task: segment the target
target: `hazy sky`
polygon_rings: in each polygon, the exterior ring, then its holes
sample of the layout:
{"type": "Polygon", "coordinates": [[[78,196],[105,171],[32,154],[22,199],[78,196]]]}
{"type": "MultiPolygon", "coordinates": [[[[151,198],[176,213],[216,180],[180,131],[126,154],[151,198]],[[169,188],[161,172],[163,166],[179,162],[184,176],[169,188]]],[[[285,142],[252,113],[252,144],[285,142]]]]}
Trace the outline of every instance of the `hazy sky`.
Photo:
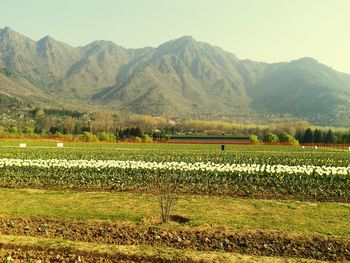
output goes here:
{"type": "Polygon", "coordinates": [[[350,73],[350,0],[0,0],[0,28],[7,26],[18,32],[37,40],[46,35],[50,35],[57,40],[76,46],[84,45],[94,40],[101,39],[111,40],[122,46],[131,47],[157,46],[166,41],[185,35],[192,35],[195,39],[219,46],[226,50],[235,53],[238,57],[268,62],[285,61],[307,56],[313,57],[337,70],[350,73]]]}

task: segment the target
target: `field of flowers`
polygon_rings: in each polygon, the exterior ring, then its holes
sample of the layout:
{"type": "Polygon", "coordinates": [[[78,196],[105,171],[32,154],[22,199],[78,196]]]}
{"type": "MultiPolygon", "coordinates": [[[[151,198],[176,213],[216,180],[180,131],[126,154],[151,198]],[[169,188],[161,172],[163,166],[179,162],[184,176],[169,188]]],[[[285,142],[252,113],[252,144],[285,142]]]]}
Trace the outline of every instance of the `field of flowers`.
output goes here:
{"type": "Polygon", "coordinates": [[[28,142],[28,148],[20,149],[11,141],[0,143],[0,187],[14,187],[96,189],[152,191],[154,175],[176,175],[179,191],[186,193],[213,194],[222,194],[236,196],[275,198],[290,198],[308,200],[329,200],[346,202],[350,201],[350,152],[345,149],[328,148],[322,149],[280,146],[240,146],[232,145],[221,151],[218,145],[196,145],[97,143],[75,143],[65,144],[64,148],[55,148],[55,142],[33,143],[28,142]]]}
{"type": "MultiPolygon", "coordinates": [[[[0,140],[0,198],[3,205],[0,209],[0,243],[4,245],[0,254],[0,260],[15,262],[19,259],[32,262],[36,259],[56,261],[97,262],[102,258],[115,262],[120,259],[134,261],[160,262],[167,258],[172,262],[186,262],[206,252],[217,253],[218,258],[232,256],[238,253],[241,261],[241,256],[254,255],[254,262],[262,262],[262,256],[269,256],[268,262],[286,262],[283,257],[294,257],[287,262],[306,262],[350,260],[349,220],[350,190],[350,152],[348,148],[332,147],[322,148],[293,146],[229,145],[222,151],[220,145],[200,145],[145,143],[64,143],[64,147],[58,147],[58,141],[48,140],[0,140]],[[159,209],[161,183],[165,178],[176,184],[176,204],[171,212],[170,222],[162,224],[159,209]],[[169,256],[165,257],[160,248],[169,250],[169,256]],[[185,251],[189,252],[188,256],[179,258],[185,251]],[[26,143],[26,147],[19,147],[20,143],[26,143]],[[106,254],[107,245],[112,249],[106,254]],[[147,245],[149,252],[143,251],[147,245]],[[279,256],[282,261],[274,261],[279,256]],[[311,261],[302,261],[306,257],[311,261]]],[[[202,262],[208,261],[205,255],[202,262]]]]}
{"type": "Polygon", "coordinates": [[[103,143],[65,143],[63,148],[56,148],[57,142],[51,141],[35,141],[27,140],[27,148],[21,149],[18,146],[21,140],[0,140],[0,158],[39,159],[102,160],[122,160],[126,161],[131,160],[137,161],[160,162],[170,161],[180,162],[184,161],[189,163],[198,162],[233,163],[284,165],[306,165],[329,166],[350,166],[350,151],[346,148],[321,148],[293,146],[235,145],[226,145],[225,151],[220,151],[220,145],[200,145],[178,144],[163,144],[103,143]]]}

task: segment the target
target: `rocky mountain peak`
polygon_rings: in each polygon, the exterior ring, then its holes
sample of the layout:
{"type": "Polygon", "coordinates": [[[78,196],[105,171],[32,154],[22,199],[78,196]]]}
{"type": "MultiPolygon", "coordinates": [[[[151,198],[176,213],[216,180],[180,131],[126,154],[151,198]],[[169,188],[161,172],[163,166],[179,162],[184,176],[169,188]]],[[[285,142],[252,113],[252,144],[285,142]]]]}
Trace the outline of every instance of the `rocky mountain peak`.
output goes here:
{"type": "Polygon", "coordinates": [[[289,118],[301,118],[317,124],[350,125],[350,75],[338,72],[308,57],[281,63],[263,63],[250,60],[241,60],[233,54],[215,46],[195,40],[192,36],[185,36],[166,42],[155,48],[126,49],[110,41],[101,40],[93,42],[83,47],[75,48],[47,36],[36,42],[8,28],[0,29],[0,66],[6,68],[6,72],[16,72],[7,76],[11,82],[17,84],[12,95],[24,94],[21,83],[30,83],[31,88],[44,93],[47,98],[58,98],[70,105],[92,105],[97,108],[102,107],[106,110],[124,109],[141,114],[161,115],[164,110],[171,108],[177,117],[185,117],[199,118],[203,116],[215,119],[226,118],[233,120],[238,116],[245,122],[255,122],[275,116],[289,116],[289,118]]]}

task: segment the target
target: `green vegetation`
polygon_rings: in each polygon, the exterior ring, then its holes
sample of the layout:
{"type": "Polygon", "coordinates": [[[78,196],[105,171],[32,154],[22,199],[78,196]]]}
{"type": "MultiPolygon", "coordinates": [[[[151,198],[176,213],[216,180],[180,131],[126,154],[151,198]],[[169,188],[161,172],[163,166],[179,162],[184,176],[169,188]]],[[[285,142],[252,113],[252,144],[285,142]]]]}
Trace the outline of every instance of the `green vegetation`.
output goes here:
{"type": "MultiPolygon", "coordinates": [[[[57,140],[7,139],[0,141],[0,185],[10,189],[0,188],[0,222],[3,226],[0,242],[4,242],[3,253],[12,253],[14,258],[21,255],[9,251],[14,247],[21,248],[28,244],[33,258],[41,257],[40,245],[51,243],[54,251],[69,251],[71,257],[82,254],[93,262],[104,253],[109,253],[113,256],[153,260],[165,259],[201,261],[204,255],[216,261],[223,260],[255,262],[301,262],[304,257],[327,260],[341,260],[350,258],[347,251],[350,238],[350,218],[349,149],[345,147],[321,147],[290,145],[286,146],[272,145],[227,145],[224,151],[217,145],[203,145],[156,143],[64,142],[64,147],[57,147],[57,140]],[[164,191],[156,181],[159,175],[175,183],[174,191],[176,202],[166,220],[162,219],[159,207],[160,194],[167,193],[168,185],[164,185],[164,191]],[[299,259],[275,258],[263,258],[264,255],[297,257],[299,259]],[[5,235],[27,235],[11,241],[5,235]],[[236,252],[256,256],[242,256],[227,252],[236,252]],[[98,241],[93,252],[85,252],[98,241]],[[27,148],[19,148],[19,143],[27,143],[27,148]],[[309,165],[319,167],[300,171],[309,165]],[[238,164],[226,169],[223,164],[238,164]],[[199,161],[198,169],[187,169],[192,165],[196,166],[199,161]],[[333,166],[328,174],[326,166],[333,166]],[[242,196],[251,198],[238,198],[233,196],[242,196]],[[271,170],[272,165],[279,165],[271,170]]],[[[283,141],[288,135],[279,133],[278,139],[283,141]]]]}
{"type": "Polygon", "coordinates": [[[156,48],[127,49],[106,41],[96,41],[83,47],[75,48],[48,37],[34,41],[6,28],[0,31],[0,136],[6,139],[0,141],[0,258],[10,262],[23,256],[42,259],[47,262],[57,260],[57,253],[63,253],[61,262],[81,261],[79,253],[87,255],[93,263],[106,256],[116,259],[153,261],[170,260],[260,262],[300,262],[303,257],[330,261],[350,259],[350,160],[349,156],[350,132],[348,128],[322,127],[311,124],[349,127],[350,123],[350,76],[336,71],[308,57],[285,63],[259,63],[249,60],[242,60],[219,48],[185,37],[167,42],[156,48]],[[227,145],[223,151],[219,145],[173,145],[164,143],[173,137],[199,139],[220,139],[249,138],[251,145],[227,145]],[[159,178],[175,179],[174,195],[179,198],[169,216],[161,218],[159,211],[159,192],[162,198],[169,189],[154,183],[159,178]],[[296,256],[298,260],[260,257],[264,256],[296,256]],[[259,257],[244,256],[225,252],[242,252],[259,257]],[[27,143],[27,148],[19,148],[19,143],[27,143]],[[64,147],[57,147],[57,143],[64,141],[64,147]],[[33,138],[49,139],[39,141],[33,138]],[[134,144],[118,142],[139,142],[134,144]]]}
{"type": "MultiPolygon", "coordinates": [[[[83,143],[66,143],[64,148],[41,148],[40,144],[36,147],[21,150],[16,147],[6,147],[0,148],[0,157],[9,158],[9,164],[4,159],[1,170],[0,185],[6,187],[63,188],[80,189],[78,188],[98,189],[152,191],[152,176],[157,171],[170,176],[172,172],[167,168],[159,170],[154,164],[165,162],[176,162],[180,163],[184,160],[190,164],[197,165],[203,168],[186,170],[180,167],[176,172],[178,191],[185,193],[220,194],[235,196],[275,198],[291,198],[305,200],[336,200],[346,202],[350,201],[349,173],[346,168],[337,171],[337,166],[345,167],[349,165],[349,153],[347,149],[327,149],[303,148],[299,146],[229,146],[223,153],[217,145],[188,145],[154,144],[92,143],[87,145],[83,143]],[[71,159],[73,164],[64,167],[50,166],[12,166],[10,161],[13,157],[28,159],[58,159],[55,163],[59,164],[59,159],[71,159]],[[106,160],[106,166],[100,167],[83,167],[79,160],[106,160]],[[112,166],[108,160],[114,160],[125,161],[119,167],[112,166]],[[137,168],[130,167],[128,161],[141,161],[137,168]],[[227,163],[239,165],[232,167],[227,167],[227,163]],[[324,170],[321,166],[330,166],[329,170],[324,170]],[[286,165],[285,168],[278,168],[279,165],[286,165]],[[313,164],[320,167],[312,168],[313,164]],[[80,146],[85,146],[84,152],[80,146]],[[213,171],[212,165],[217,166],[213,171]],[[311,168],[302,168],[306,165],[311,168]]],[[[2,141],[10,145],[20,141],[2,141]]],[[[47,141],[47,145],[55,146],[55,142],[47,141]]]]}
{"type": "Polygon", "coordinates": [[[25,110],[17,112],[18,105],[14,103],[17,99],[3,99],[7,109],[0,118],[0,136],[11,138],[56,138],[66,141],[108,141],[125,140],[142,142],[165,141],[170,139],[183,140],[199,140],[231,142],[247,142],[253,139],[253,143],[260,141],[268,143],[295,144],[301,143],[334,144],[350,144],[350,130],[343,128],[327,128],[317,127],[315,129],[307,128],[310,124],[306,122],[284,123],[269,126],[253,124],[245,125],[216,121],[204,121],[182,120],[173,121],[163,117],[154,117],[121,112],[110,113],[106,112],[88,113],[66,110],[45,109],[37,108],[31,111],[25,110]]]}
{"type": "Polygon", "coordinates": [[[249,141],[253,143],[258,143],[259,141],[259,139],[257,135],[254,134],[249,137],[249,141]]]}
{"type": "Polygon", "coordinates": [[[286,132],[283,132],[279,134],[278,137],[279,142],[284,143],[293,144],[291,145],[299,144],[299,143],[294,137],[290,135],[286,132]]]}
{"type": "Polygon", "coordinates": [[[317,149],[311,146],[289,146],[267,145],[225,145],[225,151],[221,151],[220,145],[186,144],[155,143],[147,144],[119,143],[95,142],[88,143],[82,142],[64,142],[64,148],[57,148],[57,140],[17,139],[4,139],[0,141],[0,158],[43,159],[66,159],[75,160],[79,159],[118,160],[141,160],[153,162],[166,161],[175,161],[180,162],[184,160],[191,162],[239,163],[254,164],[310,165],[325,166],[350,166],[350,162],[349,157],[350,153],[348,147],[320,147],[317,149]],[[22,149],[18,149],[19,143],[26,143],[28,148],[22,149]]]}
{"type": "MultiPolygon", "coordinates": [[[[267,200],[239,199],[230,197],[181,195],[174,209],[173,214],[182,216],[190,220],[186,224],[169,223],[169,227],[213,228],[224,228],[231,231],[240,229],[245,230],[282,231],[307,235],[316,234],[350,237],[350,204],[321,202],[323,203],[267,200]]],[[[158,203],[157,197],[152,195],[139,193],[107,192],[71,192],[40,190],[0,189],[0,202],[3,204],[0,209],[0,215],[7,217],[15,217],[61,218],[81,220],[99,220],[122,221],[129,224],[146,225],[153,221],[160,222],[158,203]]]]}
{"type": "Polygon", "coordinates": [[[269,133],[265,135],[263,141],[264,139],[264,142],[274,143],[278,143],[279,142],[279,138],[274,134],[273,133],[269,133]]]}
{"type": "MultiPolygon", "coordinates": [[[[266,170],[262,166],[256,167],[255,166],[245,171],[238,170],[221,172],[206,170],[176,171],[176,178],[178,186],[178,191],[185,193],[210,194],[218,194],[236,196],[274,198],[291,198],[305,200],[333,200],[346,202],[350,200],[349,174],[336,173],[320,174],[314,171],[310,173],[303,173],[295,172],[293,168],[289,168],[282,172],[276,173],[266,170]]],[[[152,176],[158,168],[121,168],[107,167],[103,168],[55,167],[44,168],[31,166],[19,167],[10,166],[1,168],[0,186],[6,187],[63,188],[77,189],[81,188],[96,189],[109,189],[118,191],[133,190],[150,192],[153,188],[152,176]]],[[[167,170],[158,170],[165,176],[170,176],[172,172],[167,170]]]]}

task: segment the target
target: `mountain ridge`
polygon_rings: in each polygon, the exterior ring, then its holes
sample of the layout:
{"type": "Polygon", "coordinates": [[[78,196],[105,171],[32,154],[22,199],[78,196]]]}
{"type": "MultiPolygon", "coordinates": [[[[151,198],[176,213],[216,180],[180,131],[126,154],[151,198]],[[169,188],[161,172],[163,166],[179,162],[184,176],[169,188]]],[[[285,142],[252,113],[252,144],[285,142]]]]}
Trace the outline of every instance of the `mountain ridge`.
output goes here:
{"type": "Polygon", "coordinates": [[[185,36],[165,42],[157,47],[150,47],[131,49],[120,46],[111,41],[101,40],[94,41],[82,47],[74,47],[56,40],[48,35],[36,41],[7,28],[0,29],[0,85],[0,91],[5,92],[17,98],[50,107],[64,105],[110,111],[125,110],[140,114],[162,115],[167,114],[174,118],[201,118],[238,120],[237,116],[248,122],[278,116],[288,116],[292,118],[308,120],[316,124],[333,125],[350,123],[350,75],[336,71],[312,58],[306,57],[286,62],[271,63],[259,62],[247,59],[240,59],[234,54],[204,42],[197,41],[192,36],[185,36]]]}

